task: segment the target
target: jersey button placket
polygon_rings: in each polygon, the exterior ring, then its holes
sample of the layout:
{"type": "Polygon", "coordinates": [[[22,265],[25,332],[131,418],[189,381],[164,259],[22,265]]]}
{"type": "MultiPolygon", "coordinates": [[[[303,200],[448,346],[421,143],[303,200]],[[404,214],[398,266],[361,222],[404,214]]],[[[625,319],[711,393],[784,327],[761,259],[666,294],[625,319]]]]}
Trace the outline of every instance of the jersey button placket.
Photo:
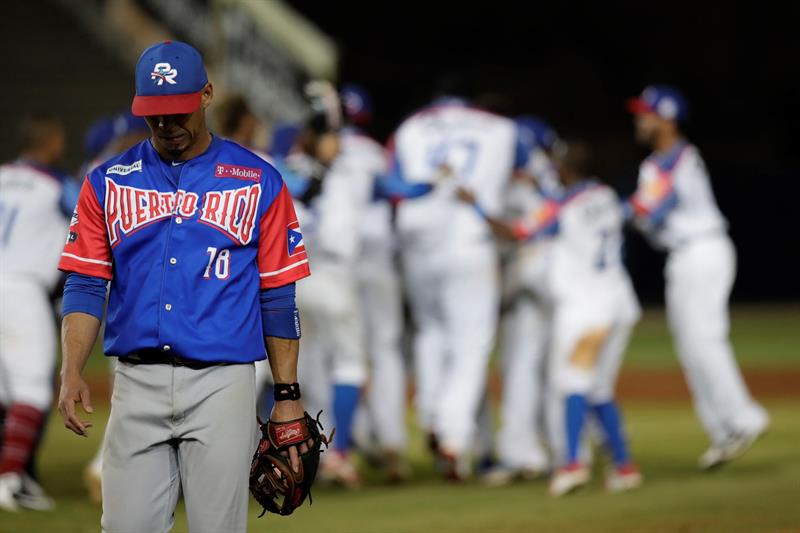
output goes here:
{"type": "MultiPolygon", "coordinates": [[[[167,232],[163,258],[164,264],[160,297],[160,304],[159,337],[162,343],[162,351],[171,351],[169,342],[174,339],[163,337],[165,332],[175,332],[176,328],[172,317],[173,303],[179,300],[182,284],[180,280],[180,272],[175,268],[178,262],[177,256],[171,255],[181,248],[181,243],[184,239],[184,231],[175,229],[184,224],[184,218],[179,214],[181,206],[176,205],[172,214],[175,225],[169,225],[165,228],[167,232]]],[[[182,182],[187,181],[181,179],[190,163],[188,162],[182,166],[181,173],[177,180],[176,191],[182,189],[182,182]]]]}

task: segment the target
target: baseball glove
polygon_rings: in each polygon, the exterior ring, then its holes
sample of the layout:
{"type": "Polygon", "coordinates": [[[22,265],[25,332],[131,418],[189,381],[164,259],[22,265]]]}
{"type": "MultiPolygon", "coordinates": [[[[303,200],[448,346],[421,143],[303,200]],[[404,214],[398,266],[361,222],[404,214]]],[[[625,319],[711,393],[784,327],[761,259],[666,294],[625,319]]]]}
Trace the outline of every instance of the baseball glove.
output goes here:
{"type": "Polygon", "coordinates": [[[285,516],[289,515],[304,502],[307,494],[311,503],[310,489],[316,476],[323,444],[327,447],[333,436],[333,431],[329,438],[319,432],[323,428],[319,421],[320,412],[315,420],[306,412],[303,418],[285,422],[276,422],[269,420],[264,424],[259,420],[262,436],[252,461],[249,482],[250,490],[255,499],[263,508],[262,517],[267,511],[285,516]],[[297,473],[292,468],[288,451],[291,446],[299,446],[304,443],[308,446],[308,451],[299,454],[301,466],[297,473]]]}

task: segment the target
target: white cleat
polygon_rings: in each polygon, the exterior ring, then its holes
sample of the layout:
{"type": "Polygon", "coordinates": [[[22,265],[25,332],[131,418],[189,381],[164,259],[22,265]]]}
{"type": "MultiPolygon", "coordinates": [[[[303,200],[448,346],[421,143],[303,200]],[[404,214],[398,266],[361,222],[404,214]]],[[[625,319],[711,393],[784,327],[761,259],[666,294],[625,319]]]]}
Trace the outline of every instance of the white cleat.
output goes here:
{"type": "Polygon", "coordinates": [[[458,483],[467,481],[472,475],[472,466],[470,458],[467,454],[463,454],[459,455],[451,452],[444,449],[440,448],[436,460],[436,467],[443,476],[445,480],[458,483]]]}
{"type": "Polygon", "coordinates": [[[590,472],[587,467],[579,463],[572,464],[558,469],[553,476],[550,483],[549,492],[552,497],[560,497],[575,491],[588,483],[590,479],[590,472]]]}
{"type": "Polygon", "coordinates": [[[52,498],[49,497],[39,483],[26,474],[22,474],[21,478],[22,482],[20,491],[16,495],[16,499],[19,506],[29,509],[39,511],[51,511],[55,509],[55,504],[52,498]]]}
{"type": "Polygon", "coordinates": [[[621,467],[612,467],[608,472],[605,483],[606,489],[610,492],[625,492],[639,488],[643,482],[643,477],[637,467],[632,464],[628,464],[621,467]]]}
{"type": "Polygon", "coordinates": [[[11,472],[0,475],[0,510],[15,512],[20,509],[15,496],[20,490],[22,485],[22,481],[20,475],[14,472],[11,472]]]}
{"type": "Polygon", "coordinates": [[[336,451],[331,451],[330,454],[326,454],[325,461],[321,464],[319,474],[320,480],[324,483],[339,485],[349,489],[356,489],[360,488],[362,484],[362,480],[357,468],[351,456],[348,454],[336,451]]]}
{"type": "Polygon", "coordinates": [[[721,444],[713,445],[699,458],[698,463],[699,467],[704,470],[710,471],[720,467],[744,454],[753,444],[758,438],[764,434],[766,430],[766,426],[756,431],[744,433],[737,433],[732,435],[721,444]]]}

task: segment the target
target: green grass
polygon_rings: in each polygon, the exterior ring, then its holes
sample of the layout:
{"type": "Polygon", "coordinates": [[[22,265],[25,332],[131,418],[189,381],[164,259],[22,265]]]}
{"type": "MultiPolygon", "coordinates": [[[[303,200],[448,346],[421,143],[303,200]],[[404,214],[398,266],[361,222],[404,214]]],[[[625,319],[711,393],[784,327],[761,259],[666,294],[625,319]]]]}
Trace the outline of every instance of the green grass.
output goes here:
{"type": "MultiPolygon", "coordinates": [[[[800,368],[800,305],[763,306],[747,305],[733,307],[731,314],[731,339],[738,360],[743,369],[776,369],[788,367],[800,368]]],[[[625,361],[626,366],[639,369],[661,369],[678,368],[679,364],[674,353],[663,309],[647,309],[635,329],[625,361]]]]}
{"type": "MultiPolygon", "coordinates": [[[[662,403],[629,402],[624,406],[634,454],[646,477],[645,488],[633,494],[609,495],[602,490],[599,468],[591,487],[573,497],[558,500],[548,499],[544,481],[490,490],[474,483],[456,487],[437,480],[418,434],[412,440],[411,457],[415,471],[414,481],[402,487],[370,486],[358,492],[315,489],[315,503],[286,519],[272,516],[256,519],[258,510],[251,504],[250,532],[394,533],[417,532],[613,532],[800,532],[800,384],[797,397],[766,403],[774,422],[769,433],[744,457],[715,474],[702,474],[694,464],[707,443],[687,400],[662,403]]],[[[51,419],[40,462],[44,485],[58,501],[56,513],[0,513],[0,533],[55,533],[99,531],[100,508],[87,502],[81,479],[83,469],[96,449],[102,429],[96,426],[87,440],[66,432],[56,413],[51,419]]],[[[733,337],[738,357],[744,369],[800,369],[800,306],[765,307],[735,307],[732,321],[733,337]]],[[[626,363],[629,367],[656,371],[678,367],[661,311],[648,310],[637,328],[626,363]]],[[[107,374],[107,362],[101,357],[93,357],[87,372],[98,377],[107,374]]],[[[180,507],[174,531],[186,532],[186,519],[180,507]]],[[[102,426],[108,412],[100,405],[93,418],[97,426],[102,426]]]]}
{"type": "MultiPolygon", "coordinates": [[[[797,531],[800,527],[800,508],[797,504],[800,491],[800,458],[796,452],[800,438],[800,399],[767,404],[773,418],[772,430],[745,457],[714,474],[699,473],[693,463],[706,444],[688,404],[627,406],[628,429],[633,441],[633,451],[646,477],[646,486],[638,492],[613,496],[602,491],[600,471],[587,491],[556,501],[545,496],[545,482],[526,483],[492,490],[473,483],[460,486],[447,485],[435,478],[419,439],[414,439],[413,457],[416,479],[403,487],[372,486],[355,493],[328,489],[315,491],[315,503],[288,518],[269,516],[258,520],[256,505],[251,505],[250,531],[271,533],[316,531],[349,533],[412,532],[525,532],[529,531],[620,532],[672,532],[797,531]]],[[[69,434],[54,417],[51,423],[42,456],[43,483],[57,500],[59,509],[54,513],[0,514],[0,531],[21,533],[98,531],[100,508],[86,502],[80,474],[97,446],[99,430],[86,440],[69,434]]],[[[186,531],[185,517],[180,509],[174,531],[186,531]]],[[[99,422],[106,414],[99,411],[93,418],[99,422]]]]}

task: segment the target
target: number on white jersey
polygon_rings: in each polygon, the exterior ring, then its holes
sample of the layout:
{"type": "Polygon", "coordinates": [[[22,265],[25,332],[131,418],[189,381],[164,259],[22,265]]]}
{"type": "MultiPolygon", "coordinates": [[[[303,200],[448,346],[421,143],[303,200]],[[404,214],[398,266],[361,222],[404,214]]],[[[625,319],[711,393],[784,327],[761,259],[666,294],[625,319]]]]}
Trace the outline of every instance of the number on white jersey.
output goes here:
{"type": "Polygon", "coordinates": [[[10,205],[0,201],[0,246],[4,246],[8,243],[18,212],[18,207],[15,205],[10,205]]]}
{"type": "Polygon", "coordinates": [[[457,178],[465,178],[469,177],[473,170],[475,165],[478,153],[478,142],[467,139],[461,139],[459,140],[447,140],[435,145],[430,151],[428,159],[431,167],[434,171],[442,170],[446,169],[450,173],[457,178]]]}

